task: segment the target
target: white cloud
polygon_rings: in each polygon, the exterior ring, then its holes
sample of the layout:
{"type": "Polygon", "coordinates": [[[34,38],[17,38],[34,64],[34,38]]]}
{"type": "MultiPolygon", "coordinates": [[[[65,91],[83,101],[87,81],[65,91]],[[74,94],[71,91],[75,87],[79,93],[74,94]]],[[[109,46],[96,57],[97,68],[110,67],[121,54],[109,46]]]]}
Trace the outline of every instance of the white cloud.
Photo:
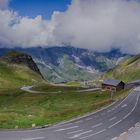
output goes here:
{"type": "Polygon", "coordinates": [[[54,12],[51,21],[43,20],[41,16],[38,16],[34,19],[26,17],[20,17],[17,13],[6,10],[0,10],[0,44],[5,45],[12,46],[16,46],[29,47],[55,45],[70,44],[74,46],[85,48],[90,48],[97,51],[107,51],[114,47],[119,47],[122,51],[132,53],[140,53],[140,3],[136,0],[91,0],[73,0],[71,5],[69,6],[68,10],[62,13],[58,12],[54,12]]]}
{"type": "Polygon", "coordinates": [[[73,3],[70,7],[68,11],[64,13],[57,17],[58,23],[57,27],[55,29],[55,33],[57,37],[57,39],[61,42],[70,42],[72,45],[77,46],[91,48],[95,50],[101,51],[105,51],[109,50],[114,46],[120,47],[122,51],[135,53],[140,52],[140,3],[137,1],[133,0],[129,1],[123,0],[116,0],[118,1],[112,0],[76,0],[78,1],[73,1],[73,3]],[[131,48],[134,47],[134,49],[131,48]]]}
{"type": "Polygon", "coordinates": [[[2,11],[1,9],[0,14],[0,27],[1,25],[0,32],[0,44],[3,45],[7,45],[11,47],[17,46],[26,47],[40,46],[44,46],[52,44],[53,40],[52,31],[53,33],[54,24],[53,26],[53,21],[47,21],[43,20],[41,16],[38,16],[35,18],[34,19],[26,17],[21,17],[17,15],[17,13],[6,10],[2,11]]]}

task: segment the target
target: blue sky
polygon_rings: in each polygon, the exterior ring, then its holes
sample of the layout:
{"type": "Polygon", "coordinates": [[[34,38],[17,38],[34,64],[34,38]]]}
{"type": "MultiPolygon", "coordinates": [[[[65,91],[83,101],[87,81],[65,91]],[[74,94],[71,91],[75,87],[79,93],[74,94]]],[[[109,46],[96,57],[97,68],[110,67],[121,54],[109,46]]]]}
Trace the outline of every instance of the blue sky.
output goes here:
{"type": "Polygon", "coordinates": [[[21,16],[36,17],[38,15],[42,15],[42,17],[46,19],[50,19],[51,15],[52,15],[53,11],[65,11],[70,3],[71,3],[71,0],[11,0],[10,4],[10,8],[15,11],[17,11],[21,16]]]}

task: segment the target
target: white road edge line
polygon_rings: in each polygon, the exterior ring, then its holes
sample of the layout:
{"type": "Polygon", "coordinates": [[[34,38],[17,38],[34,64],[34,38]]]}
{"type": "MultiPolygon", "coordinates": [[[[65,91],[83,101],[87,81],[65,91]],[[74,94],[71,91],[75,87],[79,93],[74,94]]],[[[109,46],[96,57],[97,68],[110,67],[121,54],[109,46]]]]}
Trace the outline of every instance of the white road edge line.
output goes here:
{"type": "Polygon", "coordinates": [[[122,108],[127,107],[127,104],[125,104],[121,106],[122,108]]]}
{"type": "Polygon", "coordinates": [[[130,112],[124,117],[122,118],[125,119],[129,116],[130,116],[137,106],[140,95],[137,97],[136,104],[135,105],[131,111],[132,112],[130,112]]]}
{"type": "Polygon", "coordinates": [[[114,117],[109,119],[109,121],[111,121],[117,118],[116,116],[114,117]]]}
{"type": "Polygon", "coordinates": [[[118,140],[118,137],[115,137],[110,140],[118,140]]]}
{"type": "Polygon", "coordinates": [[[35,140],[44,139],[46,137],[37,137],[35,138],[31,138],[21,139],[24,140],[35,140]]]}
{"type": "Polygon", "coordinates": [[[72,125],[72,123],[68,123],[68,124],[59,125],[53,126],[51,127],[55,129],[56,128],[65,127],[71,125],[72,125]]]}
{"type": "Polygon", "coordinates": [[[132,94],[134,89],[133,88],[130,92],[130,94],[119,104],[114,108],[118,108],[125,100],[127,100],[128,97],[132,94]]]}
{"type": "Polygon", "coordinates": [[[112,128],[114,126],[118,124],[131,115],[132,113],[135,109],[138,103],[138,102],[140,95],[136,97],[138,98],[137,99],[135,104],[132,110],[131,109],[131,113],[130,111],[125,117],[124,116],[122,120],[120,120],[107,128],[112,128]]]}
{"type": "Polygon", "coordinates": [[[130,92],[130,94],[126,97],[124,97],[126,98],[122,100],[122,102],[121,102],[116,106],[112,109],[108,110],[107,113],[111,113],[110,112],[115,110],[117,108],[125,101],[127,100],[129,96],[133,93],[132,90],[133,92],[133,88],[130,92]]]}
{"type": "Polygon", "coordinates": [[[114,111],[115,109],[116,108],[112,108],[111,111],[114,111]]]}
{"type": "Polygon", "coordinates": [[[113,110],[108,110],[107,113],[111,112],[113,110]]]}
{"type": "Polygon", "coordinates": [[[105,129],[104,129],[100,131],[90,135],[83,137],[79,138],[81,139],[85,139],[99,134],[107,130],[105,129]]]}
{"type": "Polygon", "coordinates": [[[69,132],[66,134],[72,134],[84,131],[82,130],[78,130],[76,131],[69,132]]]}
{"type": "Polygon", "coordinates": [[[87,120],[92,120],[92,118],[87,118],[84,120],[89,121],[87,120]]]}
{"type": "Polygon", "coordinates": [[[100,124],[97,124],[91,127],[94,128],[98,127],[104,124],[102,123],[98,123],[100,124]]]}
{"type": "Polygon", "coordinates": [[[58,132],[67,130],[77,128],[80,126],[74,126],[72,127],[64,128],[55,130],[54,132],[58,132]]]}
{"type": "Polygon", "coordinates": [[[116,125],[120,123],[122,120],[120,120],[118,121],[112,125],[107,128],[111,128],[116,125]]]}
{"type": "Polygon", "coordinates": [[[90,131],[86,131],[82,133],[77,134],[71,137],[70,138],[70,139],[74,139],[80,137],[81,135],[89,133],[93,131],[94,130],[88,130],[90,131]]]}

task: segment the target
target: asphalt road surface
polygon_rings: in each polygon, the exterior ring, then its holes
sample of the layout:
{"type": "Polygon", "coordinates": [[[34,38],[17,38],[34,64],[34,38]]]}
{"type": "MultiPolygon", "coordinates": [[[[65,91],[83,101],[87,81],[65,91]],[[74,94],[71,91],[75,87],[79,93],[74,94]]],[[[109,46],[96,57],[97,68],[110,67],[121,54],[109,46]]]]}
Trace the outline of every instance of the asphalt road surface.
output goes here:
{"type": "Polygon", "coordinates": [[[137,123],[140,122],[140,88],[135,88],[129,95],[129,96],[122,101],[119,101],[105,109],[100,111],[96,113],[91,114],[88,116],[75,120],[65,123],[56,125],[48,128],[32,130],[20,131],[1,131],[0,134],[0,140],[112,140],[116,137],[120,135],[122,133],[126,131],[137,123]]]}

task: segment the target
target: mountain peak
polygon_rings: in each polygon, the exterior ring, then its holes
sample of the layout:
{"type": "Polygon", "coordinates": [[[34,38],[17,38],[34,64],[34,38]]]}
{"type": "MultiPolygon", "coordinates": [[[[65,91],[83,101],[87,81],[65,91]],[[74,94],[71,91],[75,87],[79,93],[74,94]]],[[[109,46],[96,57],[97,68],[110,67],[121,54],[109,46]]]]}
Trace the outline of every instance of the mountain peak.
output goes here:
{"type": "Polygon", "coordinates": [[[26,55],[28,54],[25,54],[25,53],[14,50],[13,50],[9,52],[3,57],[8,58],[12,58],[21,56],[26,55]]]}
{"type": "Polygon", "coordinates": [[[35,72],[42,76],[42,79],[43,77],[38,67],[30,55],[27,54],[19,51],[15,51],[15,49],[13,52],[13,50],[9,52],[1,59],[1,60],[11,64],[25,65],[26,66],[35,72]]]}

